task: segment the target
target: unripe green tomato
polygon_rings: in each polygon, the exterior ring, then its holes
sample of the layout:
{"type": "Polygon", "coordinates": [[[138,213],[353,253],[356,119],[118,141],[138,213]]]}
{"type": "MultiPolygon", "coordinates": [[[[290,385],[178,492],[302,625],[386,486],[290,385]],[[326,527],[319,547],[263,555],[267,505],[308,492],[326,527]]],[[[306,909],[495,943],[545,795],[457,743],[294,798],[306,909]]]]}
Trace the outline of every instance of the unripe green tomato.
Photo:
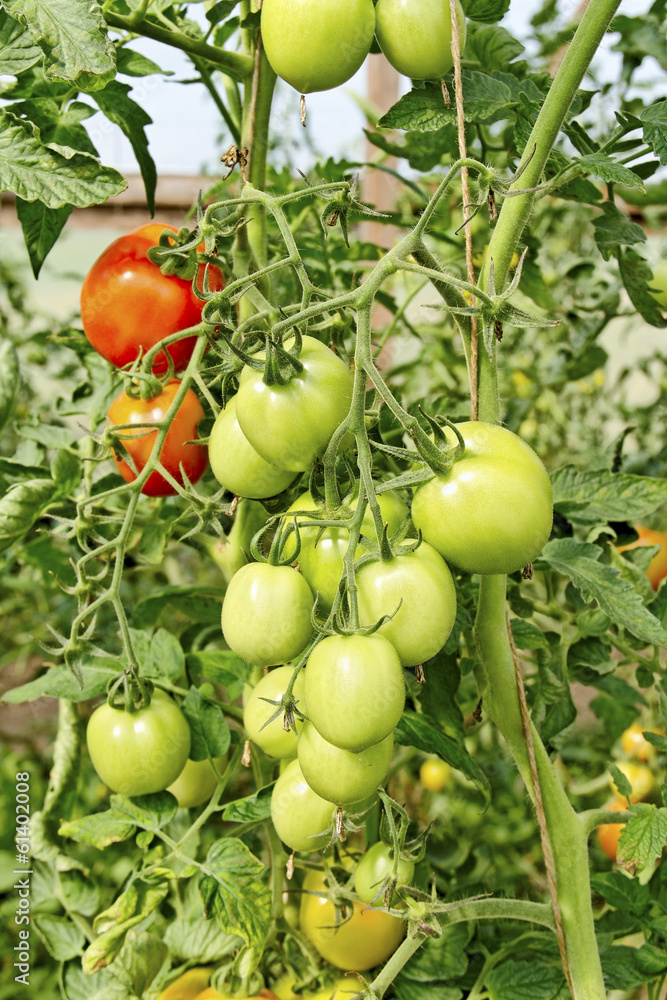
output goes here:
{"type": "Polygon", "coordinates": [[[91,760],[100,778],[111,790],[130,797],[144,795],[164,790],[176,780],[185,766],[190,752],[191,736],[188,722],[178,706],[170,697],[159,689],[154,689],[149,706],[132,712],[114,708],[107,703],[100,705],[90,717],[87,728],[87,741],[91,760]]]}
{"type": "Polygon", "coordinates": [[[324,740],[311,723],[306,723],[301,733],[298,746],[298,758],[303,774],[311,788],[324,798],[339,805],[356,803],[370,795],[384,780],[388,771],[393,750],[393,733],[380,742],[362,751],[355,753],[336,747],[324,740]]]}
{"type": "MultiPolygon", "coordinates": [[[[285,384],[267,385],[263,380],[263,372],[246,366],[241,373],[236,401],[236,413],[241,430],[251,445],[266,461],[286,470],[296,472],[308,469],[324,452],[334,431],[348,414],[352,398],[353,376],[348,366],[324,344],[310,336],[304,336],[298,360],[304,367],[285,384]]],[[[288,350],[292,346],[289,340],[284,346],[288,350]]]]}
{"type": "MultiPolygon", "coordinates": [[[[261,748],[265,753],[274,758],[294,758],[297,753],[298,734],[304,723],[295,716],[296,733],[291,730],[285,732],[282,712],[270,722],[268,721],[274,713],[286,691],[293,673],[292,666],[281,666],[272,670],[259,681],[252,691],[246,702],[244,710],[244,726],[249,738],[261,748]]],[[[293,690],[297,708],[304,714],[306,710],[304,693],[305,683],[304,674],[301,670],[296,679],[293,690]]]]}
{"type": "Polygon", "coordinates": [[[415,551],[399,555],[389,561],[378,561],[364,564],[356,573],[360,625],[372,625],[385,615],[394,616],[378,630],[396,649],[402,666],[407,667],[426,661],[439,652],[449,636],[454,623],[456,611],[456,593],[451,573],[441,556],[428,543],[422,542],[415,551]]]}
{"type": "MultiPolygon", "coordinates": [[[[342,528],[321,528],[314,527],[299,527],[301,547],[297,560],[300,570],[318,597],[318,612],[327,615],[331,609],[343,572],[344,559],[349,543],[349,532],[342,528]]],[[[378,496],[383,522],[387,523],[390,536],[398,530],[407,514],[407,507],[398,495],[390,491],[378,496]]],[[[291,504],[287,514],[298,511],[321,510],[308,491],[291,504]]],[[[362,533],[370,537],[375,537],[374,523],[370,511],[366,509],[362,525],[362,533]]],[[[283,551],[284,559],[296,551],[293,538],[288,538],[283,551]]],[[[337,517],[337,512],[332,512],[331,518],[337,517]]]]}
{"type": "MultiPolygon", "coordinates": [[[[497,425],[477,421],[458,424],[465,443],[465,453],[447,469],[417,489],[412,503],[412,518],[416,529],[422,531],[423,538],[439,552],[448,564],[469,573],[488,574],[508,574],[520,570],[538,556],[550,536],[553,514],[552,490],[548,474],[535,452],[514,433],[497,425]]],[[[456,443],[454,432],[448,428],[444,431],[451,442],[456,443]]]]}
{"type": "Polygon", "coordinates": [[[236,398],[232,398],[220,412],[211,431],[209,439],[209,457],[211,468],[217,480],[226,490],[237,495],[253,499],[260,499],[274,496],[287,488],[295,477],[295,473],[278,467],[269,463],[256,452],[242,432],[236,417],[236,398]]]}
{"type": "Polygon", "coordinates": [[[653,297],[656,300],[663,310],[667,310],[667,257],[652,268],[653,276],[649,283],[653,297]]]}
{"type": "MultiPolygon", "coordinates": [[[[208,758],[202,761],[195,761],[188,759],[180,775],[167,789],[177,800],[180,808],[193,808],[201,805],[210,799],[218,784],[218,778],[210,760],[208,758]]],[[[226,756],[215,758],[215,764],[220,774],[224,771],[226,763],[226,756]]]]}
{"type": "Polygon", "coordinates": [[[315,646],[307,662],[305,673],[305,695],[309,719],[323,738],[336,747],[355,752],[360,751],[380,742],[391,733],[401,718],[405,700],[405,686],[399,657],[391,643],[385,637],[375,634],[370,636],[358,635],[351,636],[335,635],[326,637],[315,646]]]}
{"type": "Polygon", "coordinates": [[[287,662],[299,655],[310,640],[312,633],[311,612],[314,601],[313,595],[304,577],[292,567],[257,563],[251,563],[240,568],[230,581],[222,606],[221,623],[225,639],[230,648],[245,660],[257,666],[268,666],[287,662]]]}
{"type": "Polygon", "coordinates": [[[293,760],[278,777],[271,796],[271,819],[280,839],[292,850],[312,852],[324,849],[332,838],[333,825],[337,808],[332,802],[324,799],[312,789],[303,776],[298,760],[293,760]]]}
{"type": "Polygon", "coordinates": [[[375,29],[375,16],[372,0],[264,0],[262,5],[261,28],[262,40],[268,60],[276,73],[302,94],[330,89],[344,83],[357,72],[369,52],[375,29]]]}
{"type": "MultiPolygon", "coordinates": [[[[378,842],[368,849],[360,860],[355,870],[354,883],[355,891],[362,901],[370,905],[383,905],[383,887],[393,872],[393,853],[389,847],[382,842],[378,842]]],[[[410,884],[413,878],[415,866],[413,862],[399,858],[396,876],[396,883],[397,887],[410,884]]]]}
{"type": "MultiPolygon", "coordinates": [[[[453,61],[451,50],[452,28],[450,0],[378,0],[376,7],[376,37],[384,55],[394,68],[409,78],[422,80],[441,79],[452,69],[453,61]]],[[[464,48],[466,36],[466,22],[461,4],[457,2],[457,14],[459,25],[460,49],[464,48]]]]}

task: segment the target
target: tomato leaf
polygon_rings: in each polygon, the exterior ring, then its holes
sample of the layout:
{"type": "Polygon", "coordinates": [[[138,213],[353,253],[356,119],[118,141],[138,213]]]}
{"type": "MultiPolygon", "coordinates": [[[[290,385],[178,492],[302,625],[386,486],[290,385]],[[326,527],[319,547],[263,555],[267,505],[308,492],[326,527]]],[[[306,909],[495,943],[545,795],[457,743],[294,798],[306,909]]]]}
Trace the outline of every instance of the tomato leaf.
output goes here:
{"type": "Polygon", "coordinates": [[[645,142],[650,145],[662,164],[667,164],[667,101],[662,100],[644,109],[640,117],[644,124],[643,131],[643,137],[645,142]]]}
{"type": "MultiPolygon", "coordinates": [[[[579,162],[586,173],[590,173],[607,183],[620,183],[632,188],[643,188],[642,180],[630,169],[615,161],[609,156],[603,153],[594,153],[581,157],[579,162]]],[[[635,238],[626,242],[638,242],[645,241],[646,237],[640,226],[630,223],[640,235],[635,234],[635,238]]],[[[612,203],[608,202],[602,207],[605,212],[609,209],[615,215],[624,216],[612,203]]]]}
{"type": "Polygon", "coordinates": [[[652,513],[667,500],[667,479],[638,476],[601,470],[581,472],[570,464],[555,471],[551,476],[554,499],[554,507],[570,521],[577,524],[595,524],[611,522],[640,521],[652,513]]]}
{"type": "Polygon", "coordinates": [[[126,183],[121,174],[113,168],[101,166],[98,160],[88,154],[55,144],[45,145],[41,140],[39,131],[31,122],[20,119],[10,112],[3,109],[0,113],[0,185],[27,201],[41,200],[48,208],[56,209],[68,204],[83,208],[102,202],[125,189],[126,183]]]}
{"type": "Polygon", "coordinates": [[[156,167],[148,147],[148,140],[145,133],[146,126],[152,124],[152,120],[142,107],[128,96],[131,88],[127,85],[113,80],[102,89],[98,89],[91,95],[106,117],[120,128],[129,141],[131,145],[139,166],[144,184],[149,211],[153,216],[155,209],[155,192],[157,177],[156,167]]]}
{"type": "Polygon", "coordinates": [[[654,864],[661,857],[663,849],[667,842],[667,808],[657,808],[652,804],[640,803],[632,808],[634,815],[622,830],[617,856],[618,861],[635,873],[639,873],[654,864]]]}
{"type": "Polygon", "coordinates": [[[0,66],[3,74],[17,76],[29,69],[43,59],[43,52],[36,42],[31,32],[4,10],[0,10],[0,66]]]}
{"type": "Polygon", "coordinates": [[[619,265],[624,286],[633,304],[644,320],[653,326],[660,328],[667,326],[667,320],[662,318],[660,306],[648,289],[652,287],[653,275],[651,269],[645,259],[630,248],[619,253],[619,265]]]}
{"type": "Polygon", "coordinates": [[[143,54],[132,49],[127,45],[119,45],[116,50],[117,73],[134,77],[142,77],[155,74],[160,74],[164,76],[173,76],[172,70],[164,70],[143,54]]]}
{"type": "Polygon", "coordinates": [[[49,208],[40,201],[29,202],[17,197],[16,202],[17,215],[23,230],[24,239],[30,259],[33,274],[38,277],[43,263],[59,236],[72,210],[72,205],[66,205],[59,208],[49,208]]]}
{"type": "Polygon", "coordinates": [[[270,920],[271,904],[271,891],[267,882],[262,879],[266,866],[255,857],[241,840],[232,838],[217,841],[211,846],[204,864],[204,873],[199,883],[206,918],[214,918],[225,933],[242,935],[252,952],[252,960],[255,968],[261,956],[270,920]]]}
{"type": "Polygon", "coordinates": [[[446,734],[436,722],[429,717],[406,709],[394,733],[395,742],[402,745],[414,747],[426,753],[434,753],[463,773],[474,783],[484,797],[485,807],[490,801],[490,784],[487,777],[479,766],[468,753],[464,746],[446,734]]]}
{"type": "Polygon", "coordinates": [[[13,415],[16,398],[20,383],[20,372],[18,358],[15,347],[10,340],[4,339],[0,344],[0,431],[2,431],[13,415]]]}
{"type": "Polygon", "coordinates": [[[133,836],[136,830],[135,824],[121,818],[116,810],[112,808],[104,812],[86,816],[61,824],[59,831],[60,836],[74,840],[80,843],[87,844],[101,850],[112,844],[127,840],[133,836]]]}
{"type": "Polygon", "coordinates": [[[604,215],[594,220],[595,239],[599,249],[605,259],[609,259],[610,254],[620,246],[639,243],[646,241],[646,235],[640,226],[630,220],[628,216],[606,201],[602,206],[604,215]]]}
{"type": "Polygon", "coordinates": [[[41,676],[20,686],[4,692],[0,701],[12,704],[20,704],[43,696],[66,699],[74,702],[85,701],[103,694],[106,690],[108,682],[119,674],[119,662],[115,657],[90,655],[85,657],[82,662],[83,688],[68,668],[63,666],[49,668],[41,676]]]}
{"type": "Polygon", "coordinates": [[[555,964],[548,964],[532,957],[530,961],[507,960],[490,971],[485,983],[488,993],[489,1000],[569,1000],[570,993],[566,986],[562,970],[555,964]]]}
{"type": "Polygon", "coordinates": [[[467,18],[478,21],[487,22],[494,22],[500,20],[509,9],[510,5],[510,0],[461,0],[463,8],[467,18]]]}
{"type": "Polygon", "coordinates": [[[190,760],[199,761],[224,755],[230,747],[230,732],[221,709],[216,705],[205,698],[197,688],[192,686],[181,706],[190,726],[192,739],[190,754],[190,760]]]}
{"type": "Polygon", "coordinates": [[[36,479],[14,485],[0,500],[0,552],[19,540],[33,525],[56,496],[56,484],[50,479],[36,479]]]}
{"type": "Polygon", "coordinates": [[[33,915],[32,923],[50,955],[58,961],[66,961],[81,955],[86,940],[82,930],[68,918],[46,913],[33,915]]]}
{"type": "Polygon", "coordinates": [[[115,48],[108,36],[101,8],[95,0],[4,0],[5,10],[27,27],[43,51],[46,58],[46,78],[70,81],[84,91],[93,91],[104,86],[115,75],[115,48]]]}
{"type": "MultiPolygon", "coordinates": [[[[446,124],[456,124],[456,107],[447,108],[443,102],[441,86],[428,82],[424,87],[415,88],[401,98],[377,123],[379,127],[421,132],[443,128],[446,124]]],[[[516,102],[509,88],[501,81],[481,72],[467,70],[463,72],[465,94],[464,117],[467,122],[481,122],[493,117],[501,110],[513,106],[516,102]]]]}
{"type": "Polygon", "coordinates": [[[667,641],[667,632],[660,622],[643,604],[640,597],[630,583],[624,580],[616,568],[598,562],[603,551],[597,546],[568,539],[555,539],[546,544],[539,559],[539,563],[545,563],[563,575],[570,578],[586,601],[595,600],[616,624],[626,629],[639,639],[663,646],[667,641]]]}
{"type": "Polygon", "coordinates": [[[476,59],[483,68],[493,66],[499,69],[504,68],[525,51],[523,44],[515,38],[504,28],[498,25],[485,25],[469,32],[465,51],[466,59],[476,59]]]}
{"type": "Polygon", "coordinates": [[[271,797],[275,782],[258,790],[255,794],[234,800],[226,804],[221,817],[226,822],[237,822],[242,823],[268,819],[271,813],[271,797]]]}

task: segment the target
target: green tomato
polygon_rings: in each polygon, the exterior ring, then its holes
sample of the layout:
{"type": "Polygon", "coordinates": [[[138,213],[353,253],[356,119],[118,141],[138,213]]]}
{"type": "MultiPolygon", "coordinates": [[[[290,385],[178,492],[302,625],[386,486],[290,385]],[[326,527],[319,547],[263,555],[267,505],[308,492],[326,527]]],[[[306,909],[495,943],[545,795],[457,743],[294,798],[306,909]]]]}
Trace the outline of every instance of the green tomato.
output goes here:
{"type": "Polygon", "coordinates": [[[100,705],[90,717],[87,728],[87,741],[91,760],[100,778],[111,790],[130,797],[143,795],[164,790],[176,780],[185,766],[190,752],[191,736],[187,720],[176,703],[160,689],[154,689],[149,706],[132,712],[114,708],[107,703],[100,705]]]}
{"type": "MultiPolygon", "coordinates": [[[[452,24],[449,0],[376,0],[376,38],[386,58],[397,71],[412,79],[441,79],[452,69],[453,61],[451,50],[452,24]]],[[[465,47],[466,23],[461,4],[457,2],[457,12],[461,50],[465,47]]]]}
{"type": "MultiPolygon", "coordinates": [[[[210,760],[208,758],[202,761],[187,760],[181,773],[173,783],[168,786],[167,790],[176,797],[180,808],[190,808],[197,807],[209,801],[218,785],[218,778],[210,760]]],[[[223,773],[226,763],[226,757],[222,756],[214,759],[218,772],[223,773]]]]}
{"type": "MultiPolygon", "coordinates": [[[[368,849],[360,860],[355,870],[354,881],[355,891],[362,901],[370,905],[382,905],[383,890],[391,876],[393,871],[393,851],[382,842],[378,842],[368,849]]],[[[415,866],[413,862],[399,858],[396,876],[396,886],[409,885],[413,880],[415,866]]]]}
{"type": "Polygon", "coordinates": [[[233,397],[220,412],[211,431],[208,448],[211,468],[217,480],[226,490],[237,495],[253,499],[260,499],[274,496],[287,488],[295,477],[294,473],[271,464],[261,457],[250,444],[241,430],[236,415],[236,403],[233,397]]]}
{"type": "Polygon", "coordinates": [[[308,469],[325,450],[333,433],[348,414],[352,398],[353,376],[347,365],[321,342],[305,335],[299,359],[304,369],[283,385],[267,385],[263,380],[263,373],[247,366],[242,372],[236,402],[236,413],[241,430],[251,445],[266,461],[286,470],[296,472],[308,469]]]}
{"type": "Polygon", "coordinates": [[[261,28],[262,40],[268,60],[276,73],[302,94],[330,89],[344,83],[357,72],[369,52],[375,29],[375,15],[372,0],[263,0],[261,16],[261,28]]]}
{"type": "Polygon", "coordinates": [[[274,827],[280,838],[291,850],[312,852],[324,849],[331,840],[337,807],[330,801],[324,799],[312,789],[303,776],[298,760],[293,760],[278,777],[271,796],[271,817],[274,827]]]}
{"type": "Polygon", "coordinates": [[[299,572],[288,566],[277,566],[261,563],[250,563],[240,568],[230,581],[222,606],[221,621],[223,634],[229,647],[245,660],[257,666],[268,666],[287,662],[300,654],[312,636],[311,612],[314,600],[307,582],[299,572]]]}
{"type": "MultiPolygon", "coordinates": [[[[412,506],[412,518],[415,526],[448,563],[468,573],[503,574],[516,572],[535,559],[548,539],[551,530],[553,511],[551,484],[547,472],[535,452],[515,434],[497,425],[480,422],[467,422],[457,426],[465,441],[465,452],[446,472],[436,476],[416,491],[412,506]]],[[[448,429],[447,436],[454,443],[455,435],[448,429]]]]}
{"type": "MultiPolygon", "coordinates": [[[[349,532],[342,528],[305,527],[299,527],[301,547],[297,560],[300,570],[318,598],[318,613],[328,614],[335,598],[343,572],[345,555],[349,545],[349,532]]],[[[378,497],[384,523],[387,523],[390,536],[397,531],[407,515],[407,507],[397,494],[389,491],[378,497]]],[[[308,491],[294,501],[287,511],[287,515],[297,511],[322,511],[308,491]]],[[[375,538],[374,522],[367,507],[362,524],[362,533],[375,538]]],[[[289,538],[282,553],[288,559],[295,551],[294,539],[289,538]]],[[[351,510],[343,507],[342,516],[349,516],[351,510]]],[[[332,512],[331,518],[338,517],[340,512],[332,512]]]]}
{"type": "MultiPolygon", "coordinates": [[[[282,759],[296,756],[298,735],[291,730],[285,732],[282,713],[269,722],[286,691],[293,673],[292,666],[282,666],[276,668],[262,678],[253,689],[245,704],[244,711],[244,726],[249,738],[271,757],[282,759]]],[[[295,681],[293,692],[298,709],[305,714],[305,683],[304,672],[300,671],[295,681]]],[[[295,717],[297,732],[301,730],[303,723],[299,718],[295,717]]]]}
{"type": "Polygon", "coordinates": [[[658,263],[653,269],[653,276],[649,283],[654,298],[663,310],[667,310],[667,257],[658,263]]]}
{"type": "Polygon", "coordinates": [[[454,624],[456,609],[456,593],[451,573],[441,556],[427,543],[422,542],[415,551],[396,556],[388,562],[378,561],[364,564],[356,573],[360,622],[362,626],[374,624],[384,615],[393,614],[393,618],[382,626],[379,631],[396,649],[402,666],[411,666],[426,661],[437,653],[445,643],[454,624]]]}
{"type": "Polygon", "coordinates": [[[368,636],[331,635],[319,642],[310,654],[305,671],[305,694],[309,720],[325,740],[336,747],[354,752],[367,749],[389,736],[401,718],[405,700],[405,686],[399,657],[391,643],[385,637],[376,634],[368,636]]]}
{"type": "Polygon", "coordinates": [[[393,750],[393,733],[380,742],[362,751],[355,753],[334,746],[325,740],[310,722],[303,727],[298,744],[298,758],[303,774],[311,788],[324,798],[339,805],[355,803],[371,795],[383,781],[388,771],[393,750]]]}

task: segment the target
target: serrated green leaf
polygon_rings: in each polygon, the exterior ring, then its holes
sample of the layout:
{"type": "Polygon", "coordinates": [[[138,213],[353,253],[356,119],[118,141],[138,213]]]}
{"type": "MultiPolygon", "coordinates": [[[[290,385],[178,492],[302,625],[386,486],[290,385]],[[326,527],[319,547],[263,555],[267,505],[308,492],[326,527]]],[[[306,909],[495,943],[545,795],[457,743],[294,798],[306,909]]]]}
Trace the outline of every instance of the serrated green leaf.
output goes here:
{"type": "Polygon", "coordinates": [[[162,902],[168,893],[168,884],[149,885],[136,879],[116,900],[111,907],[96,916],[93,926],[98,936],[87,948],[82,958],[82,966],[85,972],[94,973],[113,962],[123,946],[128,931],[144,921],[162,902]]]}
{"type": "Polygon", "coordinates": [[[644,124],[643,133],[644,141],[650,145],[662,164],[667,164],[667,101],[663,100],[655,103],[642,112],[641,119],[644,124]]]}
{"type": "Polygon", "coordinates": [[[56,486],[52,479],[35,479],[14,485],[0,500],[0,551],[4,550],[24,535],[38,519],[54,498],[56,494],[56,486]]]}
{"type": "Polygon", "coordinates": [[[483,794],[485,807],[490,802],[490,785],[487,777],[479,766],[468,753],[464,746],[446,734],[436,722],[429,717],[406,709],[394,733],[396,743],[406,746],[411,746],[428,753],[435,753],[469,778],[483,794]]]}
{"type": "Polygon", "coordinates": [[[594,220],[595,240],[603,255],[615,249],[621,245],[628,245],[646,242],[646,235],[641,227],[636,223],[632,222],[626,214],[622,212],[609,202],[602,204],[603,215],[594,220]]]}
{"type": "Polygon", "coordinates": [[[43,263],[59,236],[72,210],[72,205],[67,205],[55,209],[49,208],[40,201],[29,202],[17,197],[16,202],[17,215],[22,227],[24,239],[29,256],[33,274],[37,279],[43,263]]]}
{"type": "Polygon", "coordinates": [[[469,32],[466,44],[465,54],[467,60],[476,59],[482,67],[487,68],[492,66],[502,69],[524,52],[524,45],[511,35],[505,28],[495,25],[485,25],[469,32]]]}
{"type": "Polygon", "coordinates": [[[643,188],[642,181],[632,170],[616,162],[609,156],[603,153],[594,153],[581,157],[579,162],[586,173],[590,173],[607,183],[620,183],[632,188],[643,188]]]}
{"type": "Polygon", "coordinates": [[[220,707],[207,699],[196,688],[192,687],[182,704],[181,708],[190,726],[192,738],[190,753],[190,759],[200,761],[221,756],[228,751],[230,743],[230,733],[224,716],[220,707]]]}
{"type": "Polygon", "coordinates": [[[47,207],[54,209],[69,205],[85,207],[103,202],[125,189],[126,183],[121,174],[112,168],[101,166],[94,157],[65,147],[53,145],[47,146],[42,143],[38,129],[29,122],[21,120],[10,112],[2,110],[0,114],[0,186],[27,201],[41,200],[47,207]]]}
{"type": "Polygon", "coordinates": [[[667,633],[661,624],[644,605],[631,584],[623,580],[618,570],[598,562],[602,551],[597,546],[568,539],[555,539],[545,545],[539,560],[546,563],[563,575],[571,579],[586,601],[595,600],[615,623],[625,628],[640,640],[661,645],[667,643],[667,633]]]}
{"type": "Polygon", "coordinates": [[[82,955],[85,938],[82,930],[68,918],[46,913],[33,915],[32,923],[50,955],[57,961],[66,961],[82,955]]]}
{"type": "Polygon", "coordinates": [[[83,688],[69,669],[63,666],[49,668],[39,677],[20,686],[4,692],[0,700],[5,703],[16,704],[24,703],[45,696],[64,699],[76,702],[89,700],[104,693],[110,680],[118,676],[119,665],[117,659],[88,656],[82,661],[83,688]]]}
{"type": "Polygon", "coordinates": [[[204,864],[205,873],[200,880],[199,887],[204,906],[204,913],[207,918],[214,917],[224,932],[242,936],[252,951],[256,963],[260,960],[269,925],[271,909],[271,890],[264,877],[265,865],[253,855],[243,842],[234,837],[216,841],[211,847],[204,864]]]}
{"type": "Polygon", "coordinates": [[[177,681],[183,673],[185,668],[185,657],[178,638],[165,629],[159,628],[150,639],[150,650],[149,657],[144,661],[143,666],[146,675],[155,678],[166,678],[172,681],[177,681]]]}
{"type": "Polygon", "coordinates": [[[108,35],[101,8],[96,0],[3,0],[3,5],[9,14],[17,19],[28,28],[43,51],[46,59],[46,74],[48,78],[69,81],[76,84],[80,90],[92,91],[104,86],[115,75],[115,49],[108,35]]]}
{"type": "Polygon", "coordinates": [[[3,339],[0,343],[0,433],[12,417],[20,382],[20,373],[18,357],[13,343],[8,339],[3,339]]]}
{"type": "Polygon", "coordinates": [[[500,20],[509,9],[510,5],[510,0],[462,0],[462,5],[467,18],[472,20],[491,23],[500,20]]]}
{"type": "Polygon", "coordinates": [[[489,1000],[565,1000],[569,995],[569,991],[565,992],[566,988],[562,970],[554,965],[548,965],[533,958],[531,961],[522,961],[508,960],[492,969],[487,978],[485,985],[488,992],[489,1000]]]}
{"type": "Polygon", "coordinates": [[[226,804],[221,817],[226,822],[235,822],[242,823],[259,821],[270,818],[270,805],[274,782],[269,785],[265,786],[252,795],[239,799],[234,800],[226,804]]]}
{"type": "MultiPolygon", "coordinates": [[[[456,123],[456,110],[454,106],[446,107],[440,86],[429,82],[425,87],[414,89],[402,97],[378,122],[378,127],[418,132],[435,130],[456,123]]],[[[490,119],[503,109],[511,107],[516,103],[509,88],[499,80],[485,73],[467,70],[463,72],[464,99],[464,117],[467,122],[481,122],[490,119]]]]}
{"type": "Polygon", "coordinates": [[[663,328],[667,326],[667,320],[662,318],[660,307],[653,295],[649,291],[653,276],[650,268],[645,259],[638,254],[632,249],[626,249],[621,251],[619,258],[620,271],[624,286],[633,304],[644,320],[656,328],[663,328]]]}
{"type": "Polygon", "coordinates": [[[641,521],[660,507],[667,499],[667,480],[612,472],[605,470],[581,472],[570,464],[552,472],[551,479],[554,498],[554,507],[575,524],[595,524],[613,521],[641,521]]]}
{"type": "Polygon", "coordinates": [[[0,75],[17,76],[42,60],[43,54],[30,31],[0,8],[0,75]]]}
{"type": "Polygon", "coordinates": [[[150,59],[141,53],[134,50],[127,45],[119,45],[116,50],[117,73],[135,77],[142,77],[155,74],[160,74],[166,76],[170,76],[174,73],[169,70],[165,71],[150,59]]]}
{"type": "Polygon", "coordinates": [[[617,853],[618,861],[630,866],[638,873],[653,865],[662,854],[663,849],[667,843],[667,808],[657,808],[651,804],[641,803],[632,808],[635,814],[622,830],[617,853]]]}
{"type": "Polygon", "coordinates": [[[135,834],[136,827],[133,823],[119,819],[115,810],[108,810],[101,813],[90,815],[61,824],[59,831],[60,836],[93,846],[100,850],[112,844],[127,840],[135,834]]]}
{"type": "Polygon", "coordinates": [[[102,89],[98,89],[92,96],[104,114],[110,121],[119,126],[130,142],[142,175],[149,210],[152,216],[155,209],[155,192],[157,177],[155,164],[149,152],[145,128],[153,122],[150,116],[134,101],[128,96],[131,88],[127,85],[114,80],[109,83],[102,89]]]}
{"type": "MultiPolygon", "coordinates": [[[[629,879],[623,872],[609,872],[591,875],[591,888],[602,895],[609,904],[615,908],[640,916],[644,913],[650,899],[650,890],[648,886],[643,885],[637,880],[629,879]]],[[[644,806],[647,810],[653,807],[644,806]]]]}

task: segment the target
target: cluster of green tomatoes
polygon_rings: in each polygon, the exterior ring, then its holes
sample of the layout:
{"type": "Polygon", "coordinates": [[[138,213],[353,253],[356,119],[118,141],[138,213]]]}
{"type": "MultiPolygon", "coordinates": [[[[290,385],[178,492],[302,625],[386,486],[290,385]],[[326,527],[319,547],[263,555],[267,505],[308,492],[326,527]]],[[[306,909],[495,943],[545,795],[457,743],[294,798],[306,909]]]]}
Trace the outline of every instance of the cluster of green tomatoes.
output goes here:
{"type": "MultiPolygon", "coordinates": [[[[375,40],[392,66],[406,76],[416,79],[442,79],[452,68],[452,24],[449,0],[378,0],[375,5],[372,0],[264,0],[261,13],[261,34],[266,55],[275,73],[302,94],[326,90],[343,84],[360,69],[375,40]]],[[[459,0],[456,4],[461,50],[465,40],[465,19],[459,0]]]]}

